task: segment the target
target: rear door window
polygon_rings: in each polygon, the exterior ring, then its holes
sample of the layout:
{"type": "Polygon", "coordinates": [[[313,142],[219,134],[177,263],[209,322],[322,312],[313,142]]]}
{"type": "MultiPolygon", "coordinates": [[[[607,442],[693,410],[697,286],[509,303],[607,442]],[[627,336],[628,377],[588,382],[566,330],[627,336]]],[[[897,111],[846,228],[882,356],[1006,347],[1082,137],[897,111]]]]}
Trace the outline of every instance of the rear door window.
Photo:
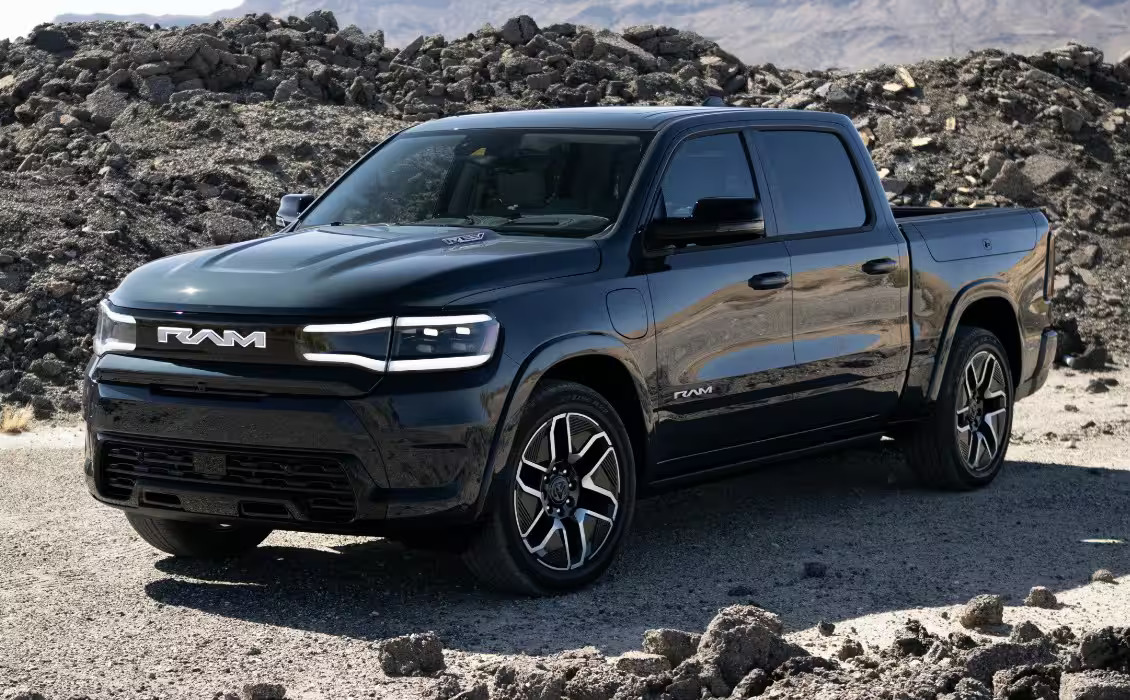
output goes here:
{"type": "Polygon", "coordinates": [[[842,140],[836,134],[820,131],[779,130],[757,132],[755,140],[773,201],[778,235],[783,235],[858,229],[866,225],[868,214],[858,177],[842,140]]]}

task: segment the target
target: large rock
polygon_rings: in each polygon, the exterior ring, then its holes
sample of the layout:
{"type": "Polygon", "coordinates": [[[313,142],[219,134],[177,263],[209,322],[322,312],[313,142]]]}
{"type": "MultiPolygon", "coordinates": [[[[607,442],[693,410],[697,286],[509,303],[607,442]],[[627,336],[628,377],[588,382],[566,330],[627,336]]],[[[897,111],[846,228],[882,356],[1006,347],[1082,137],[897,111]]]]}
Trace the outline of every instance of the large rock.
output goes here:
{"type": "Polygon", "coordinates": [[[726,683],[733,687],[753,668],[771,671],[789,658],[808,655],[806,651],[782,638],[783,627],[779,618],[772,613],[751,605],[735,605],[723,609],[709,624],[699,644],[697,656],[705,662],[716,665],[726,683]]]}
{"type": "Polygon", "coordinates": [[[100,87],[88,95],[84,104],[91,116],[91,121],[99,127],[108,128],[117,117],[127,109],[129,102],[125,93],[110,87],[100,87]]]}
{"type": "Polygon", "coordinates": [[[1071,177],[1072,167],[1069,162],[1053,157],[1045,155],[1035,155],[1028,158],[1023,165],[1023,172],[1035,187],[1044,187],[1050,184],[1066,182],[1071,177]]]}
{"type": "Polygon", "coordinates": [[[1039,666],[1053,664],[1058,661],[1054,645],[1045,640],[1028,643],[999,643],[973,649],[965,656],[964,665],[967,675],[988,685],[992,683],[993,676],[999,671],[1026,666],[1039,666]]]}
{"type": "Polygon", "coordinates": [[[1100,630],[1092,631],[1083,635],[1079,642],[1079,653],[1083,669],[1113,669],[1123,671],[1130,671],[1130,628],[1118,628],[1108,627],[1100,630]]]}
{"type": "Polygon", "coordinates": [[[1130,700],[1130,675],[1101,671],[1087,671],[1080,673],[1065,674],[1061,678],[1059,699],[1064,700],[1130,700]]]}
{"type": "Polygon", "coordinates": [[[509,19],[500,30],[503,40],[512,45],[525,44],[532,40],[540,31],[535,21],[529,15],[523,15],[509,19]]]}
{"type": "Polygon", "coordinates": [[[1013,161],[1005,161],[1000,171],[992,181],[989,188],[996,193],[1018,202],[1024,202],[1030,200],[1033,195],[1034,185],[1023,169],[1013,161]]]}
{"type": "Polygon", "coordinates": [[[444,669],[443,647],[437,635],[433,631],[420,634],[411,634],[380,641],[377,646],[378,656],[382,670],[387,676],[411,676],[432,674],[444,669]]]}

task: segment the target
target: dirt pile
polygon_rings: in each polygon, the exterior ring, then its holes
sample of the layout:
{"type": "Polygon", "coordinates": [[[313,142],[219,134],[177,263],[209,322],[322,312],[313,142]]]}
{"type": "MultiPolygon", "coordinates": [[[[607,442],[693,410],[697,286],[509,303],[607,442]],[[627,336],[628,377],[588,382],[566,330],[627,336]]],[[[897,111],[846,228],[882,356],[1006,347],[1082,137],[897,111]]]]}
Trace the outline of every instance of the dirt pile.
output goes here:
{"type": "Polygon", "coordinates": [[[88,357],[96,304],[130,269],[150,259],[193,248],[269,234],[278,196],[288,191],[316,191],[374,143],[406,123],[466,112],[579,105],[696,104],[714,95],[733,105],[831,110],[851,115],[869,144],[894,203],[988,207],[1016,203],[1043,207],[1060,235],[1056,312],[1073,354],[1098,343],[1120,353],[1128,346],[1126,292],[1130,229],[1130,128],[1124,108],[1130,95],[1130,67],[1104,63],[1101,51],[1075,45],[1029,58],[990,51],[906,67],[887,67],[855,73],[805,72],[745,64],[716,44],[692,33],[664,27],[633,27],[620,34],[570,25],[539,26],[527,16],[455,40],[422,36],[400,50],[386,46],[382,35],[339,26],[331,13],[282,20],[262,15],[175,30],[106,22],[42,26],[25,41],[0,44],[0,395],[12,403],[32,402],[40,416],[75,408],[76,382],[88,357]]]}

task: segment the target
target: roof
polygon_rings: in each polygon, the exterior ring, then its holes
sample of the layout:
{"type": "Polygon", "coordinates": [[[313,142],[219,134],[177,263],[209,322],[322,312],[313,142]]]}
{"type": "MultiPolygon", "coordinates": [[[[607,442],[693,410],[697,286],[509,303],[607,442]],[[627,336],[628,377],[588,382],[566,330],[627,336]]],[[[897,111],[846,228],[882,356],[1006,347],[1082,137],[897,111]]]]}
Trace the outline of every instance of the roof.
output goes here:
{"type": "Polygon", "coordinates": [[[413,128],[413,132],[481,128],[579,128],[633,130],[658,130],[671,121],[686,117],[716,115],[720,113],[740,113],[751,121],[762,119],[801,118],[813,119],[814,112],[803,112],[791,110],[727,107],[680,106],[605,106],[512,111],[471,114],[444,118],[425,122],[413,128]]]}

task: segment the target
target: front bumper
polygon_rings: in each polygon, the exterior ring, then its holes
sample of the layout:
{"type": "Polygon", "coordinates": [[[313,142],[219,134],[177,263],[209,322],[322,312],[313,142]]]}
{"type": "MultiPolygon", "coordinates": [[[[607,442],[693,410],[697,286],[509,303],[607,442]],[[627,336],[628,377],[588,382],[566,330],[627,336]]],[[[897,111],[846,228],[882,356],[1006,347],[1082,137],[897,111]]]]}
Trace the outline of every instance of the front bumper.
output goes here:
{"type": "MultiPolygon", "coordinates": [[[[500,353],[494,362],[473,371],[385,377],[372,392],[360,396],[210,393],[206,388],[197,393],[162,386],[152,360],[138,361],[145,371],[131,384],[122,356],[114,360],[113,382],[100,375],[98,360],[92,361],[85,383],[84,411],[88,428],[85,471],[88,488],[95,498],[114,507],[164,518],[259,523],[273,528],[355,534],[383,534],[463,524],[478,517],[477,505],[516,365],[500,353]]],[[[169,362],[170,377],[183,370],[169,362]]]]}
{"type": "Polygon", "coordinates": [[[1057,355],[1058,343],[1058,333],[1052,329],[1046,329],[1041,336],[1040,346],[1036,365],[1032,376],[1023,381],[1016,387],[1015,398],[1019,400],[1035,393],[1045,384],[1057,355]]]}

